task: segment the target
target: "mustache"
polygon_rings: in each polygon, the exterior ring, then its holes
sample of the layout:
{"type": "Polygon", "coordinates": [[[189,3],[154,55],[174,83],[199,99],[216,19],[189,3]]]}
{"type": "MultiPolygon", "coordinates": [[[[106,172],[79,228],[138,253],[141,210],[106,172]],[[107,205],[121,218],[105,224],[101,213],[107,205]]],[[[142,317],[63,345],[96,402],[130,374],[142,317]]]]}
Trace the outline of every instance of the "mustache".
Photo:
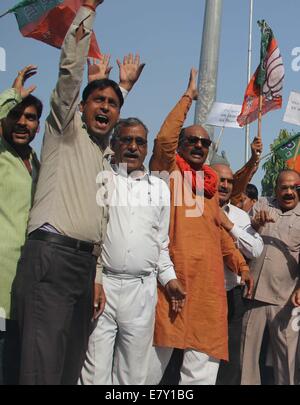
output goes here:
{"type": "Polygon", "coordinates": [[[193,149],[191,152],[191,154],[193,154],[201,156],[201,157],[205,155],[204,154],[202,150],[200,149],[193,149]]]}
{"type": "Polygon", "coordinates": [[[26,133],[29,134],[30,132],[27,128],[22,126],[16,125],[13,128],[13,132],[21,133],[25,133],[24,134],[26,133]]]}
{"type": "Polygon", "coordinates": [[[131,152],[125,152],[124,155],[124,157],[133,158],[139,158],[139,155],[137,153],[131,152]]]}
{"type": "Polygon", "coordinates": [[[228,193],[228,189],[224,187],[219,187],[218,190],[219,192],[224,193],[228,193]]]}
{"type": "Polygon", "coordinates": [[[287,194],[282,197],[284,199],[282,200],[289,201],[293,200],[296,198],[292,195],[287,194]]]}

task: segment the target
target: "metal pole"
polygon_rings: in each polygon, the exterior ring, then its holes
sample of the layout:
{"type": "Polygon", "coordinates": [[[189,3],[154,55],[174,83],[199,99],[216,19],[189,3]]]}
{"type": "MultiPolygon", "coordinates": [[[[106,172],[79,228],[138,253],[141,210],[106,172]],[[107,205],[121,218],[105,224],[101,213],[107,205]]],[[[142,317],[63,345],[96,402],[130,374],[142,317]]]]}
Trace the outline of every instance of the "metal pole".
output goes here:
{"type": "MultiPolygon", "coordinates": [[[[252,52],[252,37],[253,7],[253,0],[250,0],[250,8],[249,27],[249,31],[248,50],[248,54],[247,75],[247,83],[249,83],[251,78],[251,72],[252,52]]],[[[249,158],[249,154],[250,134],[250,126],[248,123],[245,128],[245,164],[248,160],[249,158]]]]}
{"type": "Polygon", "coordinates": [[[206,128],[212,140],[214,136],[214,128],[211,126],[203,125],[205,122],[208,114],[216,97],[216,91],[219,55],[222,8],[222,4],[223,0],[206,0],[202,40],[200,60],[199,66],[198,83],[199,97],[196,104],[194,123],[202,125],[206,128]]]}

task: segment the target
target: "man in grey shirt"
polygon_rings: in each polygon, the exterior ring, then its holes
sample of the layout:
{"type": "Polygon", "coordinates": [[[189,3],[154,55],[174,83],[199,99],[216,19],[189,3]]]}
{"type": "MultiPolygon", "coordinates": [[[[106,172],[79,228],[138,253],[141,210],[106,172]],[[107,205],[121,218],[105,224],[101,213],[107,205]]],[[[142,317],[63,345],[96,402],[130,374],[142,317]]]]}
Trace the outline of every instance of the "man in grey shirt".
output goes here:
{"type": "Polygon", "coordinates": [[[33,207],[29,218],[28,237],[19,263],[15,286],[15,300],[22,341],[20,384],[76,384],[85,355],[91,318],[100,314],[105,308],[99,272],[95,281],[96,263],[106,229],[107,215],[106,208],[98,206],[96,202],[97,187],[96,178],[99,172],[109,166],[107,160],[111,153],[108,144],[109,136],[119,117],[123,99],[119,86],[113,81],[107,79],[91,81],[84,90],[80,107],[81,115],[78,109],[80,87],[88,52],[96,8],[104,0],[87,0],[78,12],[66,36],[62,49],[58,81],[51,98],[51,110],[47,119],[41,159],[42,165],[33,207]]]}
{"type": "Polygon", "coordinates": [[[263,239],[265,246],[262,255],[251,263],[250,271],[254,279],[254,290],[253,299],[248,301],[248,309],[243,317],[242,348],[241,352],[242,370],[241,385],[254,385],[261,384],[259,364],[259,359],[264,330],[268,326],[272,351],[272,361],[274,372],[275,385],[282,384],[286,385],[299,383],[299,373],[297,361],[298,328],[294,328],[293,309],[290,299],[299,282],[299,265],[300,245],[299,241],[300,229],[300,208],[299,199],[296,189],[296,185],[299,181],[299,174],[292,170],[283,170],[278,177],[276,187],[276,198],[261,198],[254,206],[254,215],[252,224],[259,232],[263,239]]]}

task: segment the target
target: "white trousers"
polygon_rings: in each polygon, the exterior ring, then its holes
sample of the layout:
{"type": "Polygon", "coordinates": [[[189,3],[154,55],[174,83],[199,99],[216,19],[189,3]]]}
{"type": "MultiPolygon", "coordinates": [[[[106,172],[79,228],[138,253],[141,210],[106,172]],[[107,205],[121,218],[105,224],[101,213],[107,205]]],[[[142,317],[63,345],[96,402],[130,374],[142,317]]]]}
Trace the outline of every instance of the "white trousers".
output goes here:
{"type": "MultiPolygon", "coordinates": [[[[189,349],[184,349],[183,363],[180,372],[180,378],[179,385],[215,385],[219,366],[219,360],[215,358],[211,357],[204,353],[189,349]]],[[[170,360],[173,350],[172,348],[158,347],[152,347],[151,356],[148,375],[146,383],[150,385],[156,385],[160,382],[170,360]]]]}
{"type": "Polygon", "coordinates": [[[103,285],[107,300],[104,312],[97,320],[89,340],[89,345],[79,384],[105,385],[118,384],[124,385],[133,384],[145,384],[148,370],[153,338],[155,311],[157,300],[157,286],[156,275],[154,274],[141,278],[120,278],[119,276],[103,275],[103,285]]]}

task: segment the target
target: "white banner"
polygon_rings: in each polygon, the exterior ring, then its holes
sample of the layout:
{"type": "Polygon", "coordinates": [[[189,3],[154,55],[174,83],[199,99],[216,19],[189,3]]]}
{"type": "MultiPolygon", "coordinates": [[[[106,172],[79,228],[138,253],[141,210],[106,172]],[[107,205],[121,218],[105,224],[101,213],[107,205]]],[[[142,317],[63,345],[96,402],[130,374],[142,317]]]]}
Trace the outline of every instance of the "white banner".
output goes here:
{"type": "Polygon", "coordinates": [[[291,92],[289,98],[283,121],[288,123],[298,125],[300,126],[300,93],[295,92],[291,92]]]}
{"type": "Polygon", "coordinates": [[[222,103],[218,102],[214,102],[210,112],[207,118],[206,124],[215,126],[220,127],[241,128],[237,122],[237,118],[241,111],[242,106],[241,105],[222,103]]]}

